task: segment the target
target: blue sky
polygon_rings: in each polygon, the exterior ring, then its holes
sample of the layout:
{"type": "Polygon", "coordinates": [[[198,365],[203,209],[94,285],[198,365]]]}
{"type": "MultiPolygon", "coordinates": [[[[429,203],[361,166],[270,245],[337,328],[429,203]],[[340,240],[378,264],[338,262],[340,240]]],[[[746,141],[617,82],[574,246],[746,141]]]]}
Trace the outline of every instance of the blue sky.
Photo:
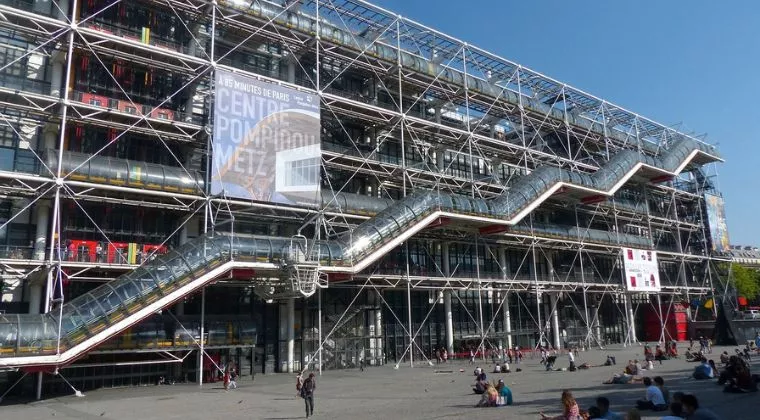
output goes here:
{"type": "Polygon", "coordinates": [[[680,123],[684,132],[707,133],[709,142],[716,143],[727,162],[718,166],[718,184],[725,197],[731,243],[760,245],[760,136],[760,110],[751,104],[760,99],[760,1],[640,0],[633,2],[592,0],[535,0],[531,1],[489,0],[454,1],[450,0],[372,0],[375,4],[610,101],[661,123],[671,125],[680,123]]]}

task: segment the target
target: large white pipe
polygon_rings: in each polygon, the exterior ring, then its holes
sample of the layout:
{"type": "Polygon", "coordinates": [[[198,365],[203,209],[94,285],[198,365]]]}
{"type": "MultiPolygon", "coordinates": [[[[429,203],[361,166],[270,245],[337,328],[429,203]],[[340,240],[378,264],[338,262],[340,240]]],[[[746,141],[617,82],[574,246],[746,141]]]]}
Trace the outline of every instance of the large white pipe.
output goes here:
{"type": "Polygon", "coordinates": [[[295,319],[295,298],[290,298],[286,300],[287,310],[287,372],[292,374],[294,370],[294,365],[295,333],[294,329],[295,319]]]}
{"type": "Polygon", "coordinates": [[[36,227],[34,247],[34,260],[44,260],[45,258],[48,232],[48,227],[50,216],[50,203],[46,200],[38,200],[36,207],[36,227]]]}

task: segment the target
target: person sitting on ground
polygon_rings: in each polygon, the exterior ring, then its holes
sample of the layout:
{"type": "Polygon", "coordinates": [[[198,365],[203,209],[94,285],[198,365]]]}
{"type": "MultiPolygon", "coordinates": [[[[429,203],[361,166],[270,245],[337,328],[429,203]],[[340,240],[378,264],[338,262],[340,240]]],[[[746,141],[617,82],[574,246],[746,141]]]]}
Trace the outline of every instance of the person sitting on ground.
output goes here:
{"type": "Polygon", "coordinates": [[[601,383],[605,384],[628,384],[634,382],[634,376],[626,373],[619,374],[614,374],[611,378],[601,383]]]}
{"type": "Polygon", "coordinates": [[[701,360],[702,354],[701,352],[692,352],[692,350],[690,346],[685,353],[685,357],[687,362],[696,362],[701,360]]]}
{"type": "Polygon", "coordinates": [[[643,383],[646,388],[646,399],[637,401],[637,409],[644,410],[663,411],[668,408],[661,390],[657,386],[652,383],[652,379],[648,377],[643,377],[643,383]]]}
{"type": "Polygon", "coordinates": [[[696,366],[692,375],[693,378],[699,380],[711,379],[715,376],[712,368],[704,357],[701,362],[698,366],[696,366]]]}
{"type": "Polygon", "coordinates": [[[488,396],[488,400],[489,406],[494,407],[497,405],[499,394],[494,385],[490,384],[486,387],[486,395],[488,396]]]}
{"type": "Polygon", "coordinates": [[[482,369],[480,367],[476,367],[474,371],[474,376],[479,377],[482,372],[482,369]]]}
{"type": "Polygon", "coordinates": [[[630,375],[634,375],[635,365],[633,362],[633,360],[629,360],[624,370],[625,373],[630,375]]]}
{"type": "Polygon", "coordinates": [[[724,351],[720,356],[720,361],[722,365],[727,365],[729,362],[730,358],[727,351],[724,351]]]}
{"type": "Polygon", "coordinates": [[[715,363],[714,360],[710,359],[708,362],[711,368],[713,373],[713,377],[718,376],[719,374],[719,369],[717,368],[715,363]]]}
{"type": "Polygon", "coordinates": [[[683,420],[683,410],[681,402],[672,402],[670,405],[670,414],[662,417],[660,420],[683,420]]]}
{"type": "Polygon", "coordinates": [[[501,372],[504,373],[510,373],[510,366],[508,362],[504,361],[501,367],[501,372]]]}
{"type": "Polygon", "coordinates": [[[668,353],[671,358],[678,358],[677,342],[673,341],[669,350],[668,353]]]}
{"type": "Polygon", "coordinates": [[[689,394],[683,396],[681,403],[682,404],[683,414],[687,420],[719,420],[719,418],[716,414],[709,410],[704,408],[700,408],[697,398],[693,395],[689,394]]]}
{"type": "Polygon", "coordinates": [[[504,379],[499,379],[496,389],[497,389],[499,396],[499,400],[497,405],[502,406],[508,406],[513,404],[513,398],[511,390],[507,387],[503,380],[504,379]]]}
{"type": "Polygon", "coordinates": [[[616,365],[616,360],[614,356],[610,355],[607,355],[606,362],[605,360],[604,366],[616,365]]]}
{"type": "Polygon", "coordinates": [[[474,385],[473,386],[473,392],[476,394],[484,394],[486,390],[486,387],[487,383],[478,379],[474,385]]]}
{"type": "Polygon", "coordinates": [[[757,385],[751,374],[749,367],[744,360],[738,358],[738,362],[735,367],[733,377],[729,378],[728,379],[723,392],[738,393],[756,392],[758,390],[757,385]]]}
{"type": "Polygon", "coordinates": [[[497,401],[498,395],[496,392],[494,387],[490,384],[486,384],[485,389],[480,400],[475,407],[495,407],[497,401]]]}
{"type": "Polygon", "coordinates": [[[611,412],[609,408],[610,404],[609,400],[605,397],[598,397],[596,400],[596,409],[599,411],[595,418],[591,416],[591,409],[589,409],[589,418],[603,419],[608,420],[623,420],[623,416],[617,413],[611,412]]]}
{"type": "Polygon", "coordinates": [[[501,373],[501,365],[497,363],[496,363],[493,370],[493,373],[501,373]]]}
{"type": "Polygon", "coordinates": [[[690,345],[686,350],[684,354],[684,356],[688,362],[691,358],[693,358],[694,355],[692,351],[692,347],[690,345]]]}
{"type": "Polygon", "coordinates": [[[653,354],[651,349],[649,345],[645,343],[644,346],[644,360],[648,360],[651,358],[653,358],[653,354]]]}
{"type": "Polygon", "coordinates": [[[653,380],[655,385],[659,388],[662,394],[666,404],[670,405],[670,392],[668,388],[664,386],[664,379],[660,376],[656,376],[653,380]]]}
{"type": "Polygon", "coordinates": [[[717,385],[724,385],[728,379],[735,376],[735,372],[737,364],[738,364],[740,359],[736,356],[730,356],[728,361],[726,364],[724,369],[718,373],[717,371],[716,374],[718,374],[718,380],[717,385]]]}
{"type": "Polygon", "coordinates": [[[542,411],[540,414],[541,418],[545,420],[582,420],[582,419],[579,407],[572,394],[569,390],[564,390],[562,394],[561,400],[563,407],[563,414],[556,416],[552,417],[546,416],[542,411]]]}
{"type": "Polygon", "coordinates": [[[655,360],[659,361],[660,364],[662,364],[663,360],[667,360],[668,358],[667,356],[659,345],[656,346],[655,355],[655,360]]]}

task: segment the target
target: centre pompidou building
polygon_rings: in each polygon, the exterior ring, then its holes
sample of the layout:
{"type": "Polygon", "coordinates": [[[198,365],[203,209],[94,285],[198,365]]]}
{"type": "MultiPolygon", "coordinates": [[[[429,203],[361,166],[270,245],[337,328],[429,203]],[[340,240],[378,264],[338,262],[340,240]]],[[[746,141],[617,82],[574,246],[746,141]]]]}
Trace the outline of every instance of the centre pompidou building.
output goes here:
{"type": "Polygon", "coordinates": [[[161,377],[178,381],[213,381],[226,366],[235,366],[243,376],[264,372],[426,362],[441,348],[453,355],[517,346],[527,350],[542,344],[564,347],[683,339],[716,313],[712,300],[728,244],[722,198],[715,188],[715,164],[723,160],[714,146],[462,41],[362,1],[0,0],[0,271],[3,275],[0,326],[0,380],[15,392],[40,395],[69,389],[62,377],[78,389],[153,383],[161,377]]]}

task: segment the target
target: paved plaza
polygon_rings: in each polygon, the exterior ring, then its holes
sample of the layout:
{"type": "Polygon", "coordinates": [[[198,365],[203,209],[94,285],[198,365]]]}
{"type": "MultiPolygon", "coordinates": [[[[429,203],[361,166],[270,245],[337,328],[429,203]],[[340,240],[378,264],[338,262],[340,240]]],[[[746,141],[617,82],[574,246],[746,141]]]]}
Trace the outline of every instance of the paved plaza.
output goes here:
{"type": "MultiPolygon", "coordinates": [[[[618,365],[573,372],[546,372],[536,359],[526,359],[521,365],[523,372],[506,374],[489,374],[489,380],[503,378],[513,391],[515,406],[492,408],[472,408],[479,398],[471,392],[473,365],[460,361],[431,367],[425,364],[410,368],[408,363],[394,370],[393,365],[381,367],[371,367],[362,372],[354,370],[324,372],[317,382],[315,418],[335,420],[346,419],[381,419],[385,420],[446,418],[511,419],[538,419],[541,411],[550,414],[559,414],[561,390],[572,389],[582,408],[588,408],[597,396],[608,396],[614,411],[621,412],[632,408],[636,400],[644,396],[644,385],[602,385],[601,382],[621,370],[628,359],[641,358],[641,347],[580,352],[577,363],[603,364],[606,354],[616,355],[618,365]]],[[[169,419],[292,419],[304,417],[304,402],[296,396],[294,375],[277,374],[244,379],[239,382],[239,389],[225,392],[218,383],[206,385],[201,390],[194,384],[98,390],[86,392],[85,398],[67,396],[26,404],[7,404],[0,408],[0,418],[5,419],[169,419]]],[[[702,405],[711,409],[724,419],[760,419],[760,394],[738,395],[725,393],[712,381],[696,381],[689,378],[695,364],[679,359],[656,364],[651,376],[663,376],[672,392],[679,391],[696,394],[702,405]]],[[[556,366],[567,367],[567,357],[560,357],[556,366]]],[[[760,370],[760,356],[752,364],[754,373],[760,370]]],[[[492,364],[478,361],[477,365],[492,370],[492,364]]],[[[722,348],[716,348],[712,354],[716,360],[722,348]]]]}

